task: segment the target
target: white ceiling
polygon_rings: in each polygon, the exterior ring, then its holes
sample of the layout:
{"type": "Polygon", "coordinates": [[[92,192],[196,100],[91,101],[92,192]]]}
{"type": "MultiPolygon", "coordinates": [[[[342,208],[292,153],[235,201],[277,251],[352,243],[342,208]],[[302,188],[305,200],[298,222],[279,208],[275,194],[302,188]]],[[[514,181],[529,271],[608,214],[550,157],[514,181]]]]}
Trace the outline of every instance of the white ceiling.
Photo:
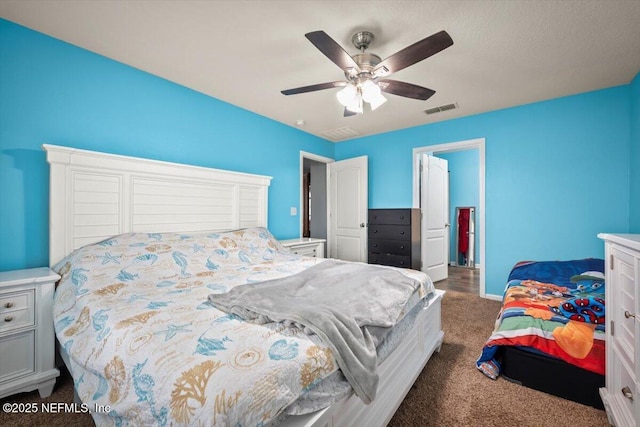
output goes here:
{"type": "Polygon", "coordinates": [[[339,133],[365,136],[628,83],[640,70],[640,0],[436,1],[198,1],[0,0],[1,17],[185,86],[291,126],[304,119],[303,130],[316,135],[346,127],[339,133]],[[376,36],[368,51],[384,58],[413,43],[443,29],[455,40],[453,46],[390,77],[436,90],[436,94],[425,102],[388,95],[389,101],[374,112],[346,118],[335,97],[338,88],[287,97],[279,92],[284,89],[345,79],[343,72],[304,37],[305,32],[323,30],[351,54],[357,53],[350,40],[354,31],[369,30],[376,36]],[[455,102],[459,109],[426,116],[424,109],[455,102]]]}

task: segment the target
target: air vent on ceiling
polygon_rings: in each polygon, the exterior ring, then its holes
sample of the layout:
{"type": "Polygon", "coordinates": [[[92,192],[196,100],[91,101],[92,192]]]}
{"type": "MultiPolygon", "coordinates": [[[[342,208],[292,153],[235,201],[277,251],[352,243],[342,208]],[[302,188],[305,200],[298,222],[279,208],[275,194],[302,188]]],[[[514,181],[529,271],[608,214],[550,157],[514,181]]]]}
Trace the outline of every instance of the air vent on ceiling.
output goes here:
{"type": "Polygon", "coordinates": [[[452,104],[448,104],[432,108],[425,110],[425,113],[429,115],[458,108],[458,107],[457,103],[450,103],[452,104]]]}
{"type": "Polygon", "coordinates": [[[330,140],[335,142],[354,137],[360,136],[359,132],[350,127],[347,126],[339,128],[322,132],[320,135],[330,140]]]}

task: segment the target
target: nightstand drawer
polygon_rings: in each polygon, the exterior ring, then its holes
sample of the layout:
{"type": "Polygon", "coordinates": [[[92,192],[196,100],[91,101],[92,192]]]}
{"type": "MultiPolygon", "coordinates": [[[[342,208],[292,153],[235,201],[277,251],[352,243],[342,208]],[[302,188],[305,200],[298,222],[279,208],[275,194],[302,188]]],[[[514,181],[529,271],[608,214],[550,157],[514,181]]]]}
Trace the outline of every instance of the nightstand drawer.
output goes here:
{"type": "Polygon", "coordinates": [[[6,381],[35,372],[34,354],[35,356],[35,331],[31,330],[26,332],[12,335],[0,339],[0,353],[2,356],[2,361],[0,364],[0,385],[6,381]]]}
{"type": "Polygon", "coordinates": [[[296,246],[291,248],[291,252],[295,254],[312,257],[316,257],[318,256],[317,251],[318,253],[318,245],[316,244],[311,244],[313,245],[303,246],[296,246]]]}
{"type": "Polygon", "coordinates": [[[34,295],[34,290],[32,290],[1,294],[0,298],[0,332],[8,331],[27,326],[31,326],[35,324],[34,295]]]}

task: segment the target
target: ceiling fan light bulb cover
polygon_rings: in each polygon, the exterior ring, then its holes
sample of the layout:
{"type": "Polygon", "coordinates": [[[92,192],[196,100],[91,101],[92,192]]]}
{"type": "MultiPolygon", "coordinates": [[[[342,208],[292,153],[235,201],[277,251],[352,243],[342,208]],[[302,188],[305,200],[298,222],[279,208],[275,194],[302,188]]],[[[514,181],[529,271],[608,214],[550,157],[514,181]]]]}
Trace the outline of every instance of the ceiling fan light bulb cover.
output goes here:
{"type": "Polygon", "coordinates": [[[380,95],[369,101],[370,106],[372,111],[376,111],[375,110],[386,102],[387,102],[387,98],[380,94],[380,95]]]}
{"type": "Polygon", "coordinates": [[[356,100],[357,93],[357,89],[353,84],[349,84],[346,86],[336,94],[337,100],[338,98],[339,103],[346,107],[353,104],[356,100]]]}
{"type": "Polygon", "coordinates": [[[346,109],[350,111],[355,113],[362,114],[363,112],[363,100],[361,95],[357,93],[356,94],[353,100],[349,105],[345,105],[346,109]]]}
{"type": "Polygon", "coordinates": [[[381,96],[381,91],[380,87],[371,80],[367,80],[361,85],[362,95],[364,101],[370,103],[375,99],[379,99],[381,96]]]}

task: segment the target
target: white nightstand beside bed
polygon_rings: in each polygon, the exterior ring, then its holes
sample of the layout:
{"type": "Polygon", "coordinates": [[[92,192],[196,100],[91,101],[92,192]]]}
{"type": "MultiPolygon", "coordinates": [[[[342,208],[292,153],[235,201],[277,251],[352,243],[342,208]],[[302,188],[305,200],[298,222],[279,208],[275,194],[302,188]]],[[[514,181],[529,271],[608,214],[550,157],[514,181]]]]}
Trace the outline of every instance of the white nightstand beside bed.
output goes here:
{"type": "Polygon", "coordinates": [[[55,366],[55,345],[52,309],[54,286],[59,276],[48,268],[33,268],[22,270],[0,272],[0,398],[17,393],[38,390],[41,397],[48,397],[52,393],[59,371],[55,366]]]}
{"type": "Polygon", "coordinates": [[[312,238],[296,238],[292,239],[284,240],[279,241],[282,245],[290,249],[294,254],[320,258],[324,258],[326,239],[312,238]]]}

